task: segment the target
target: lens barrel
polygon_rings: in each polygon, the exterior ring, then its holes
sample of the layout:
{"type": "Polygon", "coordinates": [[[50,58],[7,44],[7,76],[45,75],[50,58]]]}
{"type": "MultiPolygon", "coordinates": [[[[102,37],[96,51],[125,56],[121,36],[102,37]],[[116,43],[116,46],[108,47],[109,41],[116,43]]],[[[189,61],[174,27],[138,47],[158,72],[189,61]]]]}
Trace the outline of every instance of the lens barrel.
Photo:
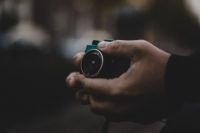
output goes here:
{"type": "Polygon", "coordinates": [[[99,74],[100,76],[100,74],[102,70],[104,61],[104,57],[101,51],[97,50],[98,49],[94,49],[92,50],[91,50],[85,54],[82,60],[81,65],[81,72],[87,77],[97,77],[99,74]]]}
{"type": "Polygon", "coordinates": [[[122,57],[116,56],[115,57],[113,56],[108,55],[97,49],[93,49],[89,51],[84,55],[84,56],[81,63],[81,71],[86,77],[95,78],[114,78],[119,76],[123,73],[127,71],[130,65],[130,59],[122,57]]]}

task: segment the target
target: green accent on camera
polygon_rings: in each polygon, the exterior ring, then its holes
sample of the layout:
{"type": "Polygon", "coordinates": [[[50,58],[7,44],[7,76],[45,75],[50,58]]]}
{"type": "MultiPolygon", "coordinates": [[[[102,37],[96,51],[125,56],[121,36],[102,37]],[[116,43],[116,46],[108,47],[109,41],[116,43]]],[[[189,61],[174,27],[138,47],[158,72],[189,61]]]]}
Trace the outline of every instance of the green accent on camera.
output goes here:
{"type": "Polygon", "coordinates": [[[97,45],[95,45],[89,44],[91,45],[87,45],[85,50],[85,54],[86,53],[91,50],[96,49],[98,49],[97,45]]]}
{"type": "MultiPolygon", "coordinates": [[[[94,49],[98,49],[98,44],[102,41],[97,40],[93,40],[92,44],[87,45],[85,50],[85,54],[86,53],[94,49]]],[[[112,42],[114,40],[103,40],[107,42],[112,42]]]]}

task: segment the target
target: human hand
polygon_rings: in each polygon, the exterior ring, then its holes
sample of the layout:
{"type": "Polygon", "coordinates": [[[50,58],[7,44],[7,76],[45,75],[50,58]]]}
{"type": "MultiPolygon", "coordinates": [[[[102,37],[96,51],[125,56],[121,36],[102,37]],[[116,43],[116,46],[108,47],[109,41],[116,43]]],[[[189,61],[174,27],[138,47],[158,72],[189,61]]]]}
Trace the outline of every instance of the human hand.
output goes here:
{"type": "MultiPolygon", "coordinates": [[[[123,56],[131,59],[131,63],[130,67],[127,72],[126,72],[119,77],[112,79],[103,79],[97,78],[93,79],[84,77],[84,75],[77,73],[73,73],[68,76],[66,80],[68,85],[72,88],[83,88],[77,91],[77,98],[86,103],[90,106],[93,111],[99,114],[103,115],[109,119],[114,120],[124,120],[140,122],[147,122],[156,120],[162,117],[166,113],[167,107],[167,99],[164,81],[166,65],[170,56],[171,55],[167,53],[154,46],[148,42],[141,40],[135,41],[114,41],[107,45],[103,43],[99,44],[99,49],[104,52],[111,55],[123,56]]],[[[83,54],[76,58],[76,64],[79,64],[83,54]]]]}

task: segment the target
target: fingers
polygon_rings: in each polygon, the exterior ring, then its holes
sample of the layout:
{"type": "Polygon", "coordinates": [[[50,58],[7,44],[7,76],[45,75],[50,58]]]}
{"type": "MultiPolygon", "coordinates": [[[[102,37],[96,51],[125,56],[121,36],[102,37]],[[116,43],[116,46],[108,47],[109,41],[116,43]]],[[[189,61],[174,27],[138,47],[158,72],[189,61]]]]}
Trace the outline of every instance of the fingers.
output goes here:
{"type": "Polygon", "coordinates": [[[123,87],[120,83],[121,80],[119,78],[113,79],[92,79],[84,77],[82,74],[78,73],[72,73],[67,77],[66,81],[69,86],[69,87],[74,88],[80,87],[85,89],[88,93],[96,94],[100,94],[112,96],[118,96],[120,94],[119,89],[123,87]]]}
{"type": "Polygon", "coordinates": [[[110,112],[114,109],[113,102],[100,99],[97,98],[91,95],[90,97],[89,95],[90,106],[91,110],[95,113],[103,115],[109,114],[107,113],[110,112]]]}
{"type": "Polygon", "coordinates": [[[104,42],[101,42],[98,46],[100,50],[109,54],[118,55],[119,57],[119,55],[123,56],[132,57],[139,52],[140,45],[141,45],[148,42],[141,40],[131,41],[127,41],[117,40],[115,41],[114,41],[108,44],[104,42]]]}
{"type": "Polygon", "coordinates": [[[78,89],[82,88],[81,78],[84,78],[84,76],[77,72],[75,72],[71,73],[66,79],[66,82],[69,87],[73,89],[75,89],[80,88],[78,89]],[[80,80],[77,80],[78,79],[80,80]]]}
{"type": "Polygon", "coordinates": [[[73,61],[76,67],[79,68],[80,68],[81,61],[85,53],[84,52],[80,52],[73,57],[73,61]]]}
{"type": "Polygon", "coordinates": [[[118,86],[119,81],[116,79],[111,80],[97,79],[89,79],[85,77],[79,73],[73,73],[69,75],[66,80],[68,84],[71,88],[78,88],[76,87],[82,88],[84,88],[78,91],[77,90],[76,97],[82,104],[89,104],[90,107],[93,112],[99,114],[107,116],[111,116],[109,115],[113,113],[111,112],[116,112],[116,106],[118,102],[119,101],[114,101],[116,100],[115,97],[120,97],[119,94],[121,94],[117,89],[122,87],[118,86]]]}
{"type": "Polygon", "coordinates": [[[100,79],[88,79],[86,78],[82,75],[78,73],[72,73],[67,77],[66,81],[70,88],[84,88],[79,90],[76,93],[76,98],[83,104],[89,104],[93,112],[100,114],[104,114],[112,110],[112,102],[107,99],[104,99],[104,98],[100,96],[99,97],[95,94],[102,95],[113,95],[112,89],[113,88],[108,88],[113,82],[110,81],[105,84],[105,81],[100,79]]]}
{"type": "MultiPolygon", "coordinates": [[[[66,78],[66,82],[68,86],[76,91],[77,91],[76,94],[76,99],[78,100],[83,104],[89,104],[89,97],[85,90],[83,89],[81,84],[80,82],[75,79],[77,79],[76,76],[80,74],[75,72],[73,73],[72,73],[66,78]]],[[[80,76],[79,78],[81,78],[80,76]]]]}
{"type": "Polygon", "coordinates": [[[90,103],[89,100],[89,96],[84,89],[82,89],[76,92],[76,99],[82,103],[80,104],[89,104],[90,103]]]}

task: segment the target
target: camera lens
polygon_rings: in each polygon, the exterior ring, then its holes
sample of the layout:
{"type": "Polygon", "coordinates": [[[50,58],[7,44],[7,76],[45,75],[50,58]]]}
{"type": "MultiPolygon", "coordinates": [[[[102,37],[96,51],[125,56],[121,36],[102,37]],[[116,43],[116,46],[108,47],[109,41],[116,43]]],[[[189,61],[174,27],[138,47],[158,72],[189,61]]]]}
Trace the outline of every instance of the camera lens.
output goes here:
{"type": "Polygon", "coordinates": [[[83,57],[81,65],[81,69],[82,73],[88,77],[93,77],[97,76],[100,72],[102,68],[103,64],[103,56],[101,52],[102,51],[100,51],[96,49],[95,49],[93,50],[92,50],[85,54],[85,56],[83,57]]]}

